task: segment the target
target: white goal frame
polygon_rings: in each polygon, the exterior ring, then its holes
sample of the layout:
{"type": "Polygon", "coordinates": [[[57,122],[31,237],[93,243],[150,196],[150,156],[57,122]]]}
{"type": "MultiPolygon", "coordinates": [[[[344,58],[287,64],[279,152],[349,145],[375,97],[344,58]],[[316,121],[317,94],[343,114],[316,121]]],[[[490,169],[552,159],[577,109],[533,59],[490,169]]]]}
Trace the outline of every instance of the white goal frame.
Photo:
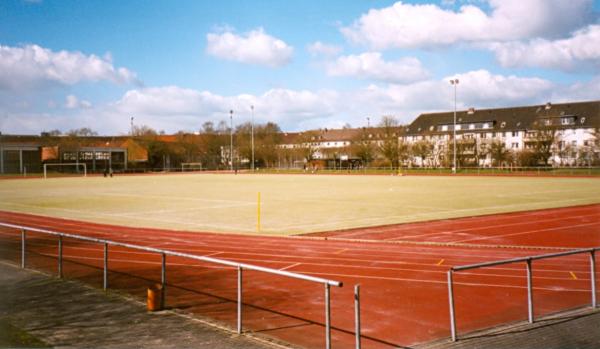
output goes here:
{"type": "Polygon", "coordinates": [[[80,166],[84,167],[83,168],[83,176],[87,178],[87,167],[85,163],[46,163],[43,165],[43,169],[44,179],[47,179],[47,167],[50,166],[74,166],[77,168],[80,166]]]}
{"type": "Polygon", "coordinates": [[[186,169],[191,170],[202,170],[202,163],[200,162],[187,162],[185,163],[181,163],[181,170],[182,172],[186,172],[186,169]]]}

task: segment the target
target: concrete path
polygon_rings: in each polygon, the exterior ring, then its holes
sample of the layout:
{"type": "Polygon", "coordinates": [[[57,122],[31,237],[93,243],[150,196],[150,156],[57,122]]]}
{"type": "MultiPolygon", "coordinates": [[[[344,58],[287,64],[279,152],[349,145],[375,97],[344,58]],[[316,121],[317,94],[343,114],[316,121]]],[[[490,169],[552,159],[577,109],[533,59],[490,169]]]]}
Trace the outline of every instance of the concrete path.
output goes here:
{"type": "MultiPolygon", "coordinates": [[[[105,293],[101,290],[86,286],[76,281],[67,281],[29,270],[23,270],[11,264],[0,261],[0,347],[106,348],[157,348],[253,349],[284,348],[281,344],[267,341],[263,339],[237,335],[206,324],[198,320],[169,311],[148,313],[143,304],[112,292],[105,293]],[[26,333],[30,336],[21,343],[7,343],[2,336],[8,337],[7,329],[11,329],[14,337],[19,337],[26,333]]],[[[586,308],[543,319],[531,325],[524,322],[461,336],[459,342],[451,343],[448,339],[417,345],[417,349],[477,349],[481,348],[510,349],[516,348],[527,349],[585,349],[600,348],[600,309],[586,308]]]]}
{"type": "Polygon", "coordinates": [[[27,341],[23,343],[4,344],[3,347],[10,346],[30,347],[32,342],[38,347],[45,343],[48,347],[63,348],[158,348],[257,349],[283,347],[232,333],[168,311],[153,313],[148,313],[144,304],[126,298],[120,295],[88,287],[78,282],[61,280],[30,270],[24,270],[4,262],[0,262],[0,320],[4,334],[0,333],[0,337],[9,337],[8,327],[18,334],[24,332],[44,343],[27,341]]]}
{"type": "Polygon", "coordinates": [[[589,307],[546,317],[530,324],[525,321],[513,324],[459,336],[459,340],[453,343],[448,339],[425,344],[417,346],[418,349],[517,349],[595,349],[600,348],[600,308],[594,309],[589,307]]]}

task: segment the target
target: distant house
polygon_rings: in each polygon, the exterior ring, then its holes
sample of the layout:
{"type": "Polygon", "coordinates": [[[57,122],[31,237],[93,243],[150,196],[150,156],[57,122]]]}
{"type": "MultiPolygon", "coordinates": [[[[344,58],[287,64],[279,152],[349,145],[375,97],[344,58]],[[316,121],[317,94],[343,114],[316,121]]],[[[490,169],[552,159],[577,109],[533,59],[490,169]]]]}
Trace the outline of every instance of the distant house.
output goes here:
{"type": "Polygon", "coordinates": [[[411,144],[419,142],[427,142],[432,144],[435,150],[431,156],[436,158],[421,158],[413,159],[417,164],[423,166],[433,163],[449,164],[448,156],[453,154],[453,146],[454,124],[456,128],[456,141],[460,145],[457,151],[462,163],[469,166],[492,166],[492,157],[489,150],[492,143],[500,143],[516,157],[521,153],[531,152],[541,147],[543,142],[547,142],[549,156],[546,163],[539,162],[538,165],[590,165],[593,159],[598,159],[598,141],[600,125],[600,101],[537,105],[532,106],[476,110],[472,109],[457,111],[455,125],[453,112],[425,113],[418,116],[407,128],[403,140],[411,144]]]}
{"type": "Polygon", "coordinates": [[[110,168],[117,171],[127,170],[128,164],[144,162],[148,160],[148,153],[146,149],[128,137],[101,137],[97,136],[87,137],[52,136],[44,134],[40,136],[32,135],[0,135],[0,173],[26,173],[41,172],[44,163],[85,163],[89,172],[100,172],[110,168]]]}

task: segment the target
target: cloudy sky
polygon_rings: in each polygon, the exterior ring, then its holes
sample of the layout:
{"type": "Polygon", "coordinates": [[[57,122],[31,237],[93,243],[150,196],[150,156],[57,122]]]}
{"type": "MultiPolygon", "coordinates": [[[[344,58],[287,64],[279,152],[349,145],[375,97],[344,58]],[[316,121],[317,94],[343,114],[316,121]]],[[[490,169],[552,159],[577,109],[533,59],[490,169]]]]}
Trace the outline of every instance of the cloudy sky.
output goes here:
{"type": "Polygon", "coordinates": [[[275,121],[286,131],[323,127],[364,126],[369,116],[373,124],[383,115],[393,115],[403,122],[411,122],[420,112],[450,110],[455,106],[450,78],[459,78],[457,108],[483,108],[553,102],[600,99],[600,0],[497,0],[385,1],[381,0],[215,1],[140,1],[2,0],[0,4],[0,132],[7,134],[36,134],[45,130],[89,127],[101,134],[126,134],[133,116],[135,125],[143,124],[165,132],[196,131],[206,121],[229,120],[229,110],[234,110],[234,123],[249,121],[253,105],[257,122],[275,121]]]}

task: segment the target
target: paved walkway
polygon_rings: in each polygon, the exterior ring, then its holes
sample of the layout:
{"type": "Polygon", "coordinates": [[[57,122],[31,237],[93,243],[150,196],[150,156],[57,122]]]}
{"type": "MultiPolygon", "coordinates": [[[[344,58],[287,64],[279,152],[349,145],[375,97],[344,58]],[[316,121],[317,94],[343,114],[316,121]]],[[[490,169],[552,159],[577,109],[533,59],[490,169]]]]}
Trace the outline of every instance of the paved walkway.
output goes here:
{"type": "MultiPolygon", "coordinates": [[[[111,292],[107,293],[74,281],[64,281],[30,270],[24,270],[0,260],[0,340],[1,346],[42,347],[69,348],[140,348],[261,349],[284,348],[281,345],[238,335],[168,311],[148,314],[143,304],[111,292]],[[31,336],[24,344],[3,342],[2,337],[7,335],[6,328],[12,329],[19,337],[24,330],[31,336]]],[[[534,324],[520,323],[461,336],[458,342],[452,343],[447,339],[415,346],[418,349],[476,349],[480,348],[511,349],[515,348],[530,349],[568,348],[583,349],[600,348],[600,309],[587,308],[574,311],[538,321],[534,324]]]]}
{"type": "Polygon", "coordinates": [[[418,349],[513,349],[517,348],[522,349],[595,349],[600,348],[600,309],[584,308],[547,317],[530,324],[524,321],[514,324],[469,334],[459,337],[459,341],[452,343],[448,339],[417,346],[418,349]]]}
{"type": "MultiPolygon", "coordinates": [[[[18,333],[22,330],[43,343],[33,342],[37,348],[45,343],[48,347],[63,348],[156,348],[259,349],[283,347],[260,342],[245,336],[240,336],[167,311],[148,314],[143,304],[113,293],[92,288],[73,281],[64,281],[33,271],[20,269],[4,262],[0,262],[0,320],[1,325],[0,337],[9,337],[6,327],[18,333]]],[[[32,341],[22,343],[14,342],[3,346],[31,347],[32,341]]]]}

